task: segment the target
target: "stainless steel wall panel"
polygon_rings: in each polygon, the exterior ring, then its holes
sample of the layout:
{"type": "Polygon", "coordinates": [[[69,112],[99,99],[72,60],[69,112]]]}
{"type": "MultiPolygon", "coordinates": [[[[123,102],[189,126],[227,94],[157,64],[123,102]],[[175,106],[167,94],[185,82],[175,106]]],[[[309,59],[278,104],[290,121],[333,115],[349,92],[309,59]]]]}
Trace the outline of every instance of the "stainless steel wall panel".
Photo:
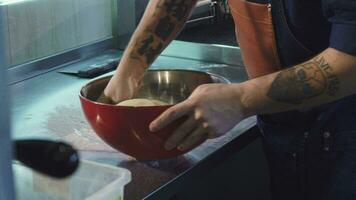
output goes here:
{"type": "Polygon", "coordinates": [[[8,45],[6,41],[8,30],[6,29],[7,25],[6,18],[6,7],[0,5],[0,128],[1,126],[0,135],[0,191],[0,199],[9,200],[13,200],[14,198],[13,178],[12,173],[11,163],[12,159],[12,153],[10,133],[9,111],[7,90],[6,81],[6,74],[5,68],[8,64],[9,56],[7,55],[8,51],[7,52],[8,45]]]}

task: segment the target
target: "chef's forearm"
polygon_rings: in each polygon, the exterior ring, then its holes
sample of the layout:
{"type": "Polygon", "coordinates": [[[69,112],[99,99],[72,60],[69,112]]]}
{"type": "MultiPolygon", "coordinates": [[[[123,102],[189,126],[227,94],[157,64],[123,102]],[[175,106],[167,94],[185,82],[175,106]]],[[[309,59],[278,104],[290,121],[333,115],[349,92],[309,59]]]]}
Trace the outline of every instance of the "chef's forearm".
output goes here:
{"type": "Polygon", "coordinates": [[[246,112],[250,114],[264,114],[292,110],[298,110],[308,108],[333,101],[352,94],[356,92],[356,57],[341,52],[334,49],[329,48],[314,58],[304,63],[285,70],[280,71],[269,75],[250,80],[242,84],[243,95],[241,100],[246,109],[246,112]]]}
{"type": "Polygon", "coordinates": [[[134,33],[124,54],[122,61],[122,73],[130,73],[128,74],[136,73],[140,74],[144,72],[156,58],[175,37],[180,32],[196,4],[197,0],[151,0],[149,3],[145,13],[139,25],[134,33]]]}

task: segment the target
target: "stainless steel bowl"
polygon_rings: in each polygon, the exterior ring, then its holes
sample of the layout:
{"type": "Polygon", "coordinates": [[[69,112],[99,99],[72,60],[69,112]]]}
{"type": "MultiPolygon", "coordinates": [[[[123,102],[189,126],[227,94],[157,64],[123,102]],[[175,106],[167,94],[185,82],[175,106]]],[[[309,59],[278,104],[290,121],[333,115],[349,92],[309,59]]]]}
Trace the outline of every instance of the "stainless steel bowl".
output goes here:
{"type": "MultiPolygon", "coordinates": [[[[187,70],[149,70],[145,75],[140,86],[137,96],[135,98],[157,99],[166,102],[170,104],[175,104],[184,100],[188,98],[190,95],[199,85],[213,83],[230,83],[230,81],[223,77],[217,75],[204,72],[195,71],[187,70]]],[[[105,88],[111,77],[111,76],[99,79],[84,87],[82,91],[82,95],[86,98],[92,101],[96,100],[105,88]]]]}

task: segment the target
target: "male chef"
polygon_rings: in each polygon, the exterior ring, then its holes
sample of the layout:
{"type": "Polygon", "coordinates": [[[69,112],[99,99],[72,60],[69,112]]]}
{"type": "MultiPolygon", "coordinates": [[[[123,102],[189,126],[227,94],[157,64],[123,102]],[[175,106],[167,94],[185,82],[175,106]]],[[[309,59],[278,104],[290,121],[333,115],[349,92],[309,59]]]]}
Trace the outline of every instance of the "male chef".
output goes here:
{"type": "MultiPolygon", "coordinates": [[[[195,90],[188,99],[170,108],[150,124],[150,131],[156,132],[180,117],[187,116],[187,120],[178,128],[166,142],[165,149],[170,150],[177,148],[182,150],[187,149],[203,139],[217,137],[226,133],[242,120],[250,116],[257,115],[271,174],[272,200],[310,199],[347,200],[356,199],[356,23],[356,0],[229,0],[230,9],[235,23],[236,35],[250,80],[237,84],[210,84],[202,85],[195,90]]],[[[175,38],[186,22],[198,0],[151,0],[141,21],[133,35],[116,72],[103,93],[102,98],[116,103],[133,97],[146,70],[170,42],[175,38]]]]}

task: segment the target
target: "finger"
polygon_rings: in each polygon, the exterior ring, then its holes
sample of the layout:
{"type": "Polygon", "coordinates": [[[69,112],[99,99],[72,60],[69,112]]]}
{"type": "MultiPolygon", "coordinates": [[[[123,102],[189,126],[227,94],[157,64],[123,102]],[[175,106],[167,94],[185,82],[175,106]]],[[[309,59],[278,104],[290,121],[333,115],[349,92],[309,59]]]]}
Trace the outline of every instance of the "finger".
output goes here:
{"type": "Polygon", "coordinates": [[[220,135],[216,134],[216,132],[212,131],[208,131],[208,139],[214,139],[218,137],[220,135]]]}
{"type": "Polygon", "coordinates": [[[208,124],[210,123],[204,122],[203,122],[202,126],[207,132],[208,139],[213,139],[217,137],[217,135],[215,131],[213,130],[212,129],[210,125],[208,124]]]}
{"type": "Polygon", "coordinates": [[[201,127],[199,127],[189,136],[185,139],[184,140],[178,147],[179,150],[184,151],[190,148],[202,140],[207,138],[208,136],[208,132],[205,128],[201,127]]]}
{"type": "Polygon", "coordinates": [[[156,119],[152,122],[151,123],[149,127],[151,132],[155,132],[158,131],[170,123],[179,118],[183,116],[189,112],[192,108],[188,103],[184,102],[181,103],[176,105],[168,109],[156,119]]]}
{"type": "Polygon", "coordinates": [[[196,123],[198,123],[194,120],[194,116],[190,116],[184,123],[175,130],[170,138],[166,141],[165,145],[165,149],[167,150],[171,150],[177,147],[177,145],[181,143],[186,136],[196,127],[196,123]]]}

